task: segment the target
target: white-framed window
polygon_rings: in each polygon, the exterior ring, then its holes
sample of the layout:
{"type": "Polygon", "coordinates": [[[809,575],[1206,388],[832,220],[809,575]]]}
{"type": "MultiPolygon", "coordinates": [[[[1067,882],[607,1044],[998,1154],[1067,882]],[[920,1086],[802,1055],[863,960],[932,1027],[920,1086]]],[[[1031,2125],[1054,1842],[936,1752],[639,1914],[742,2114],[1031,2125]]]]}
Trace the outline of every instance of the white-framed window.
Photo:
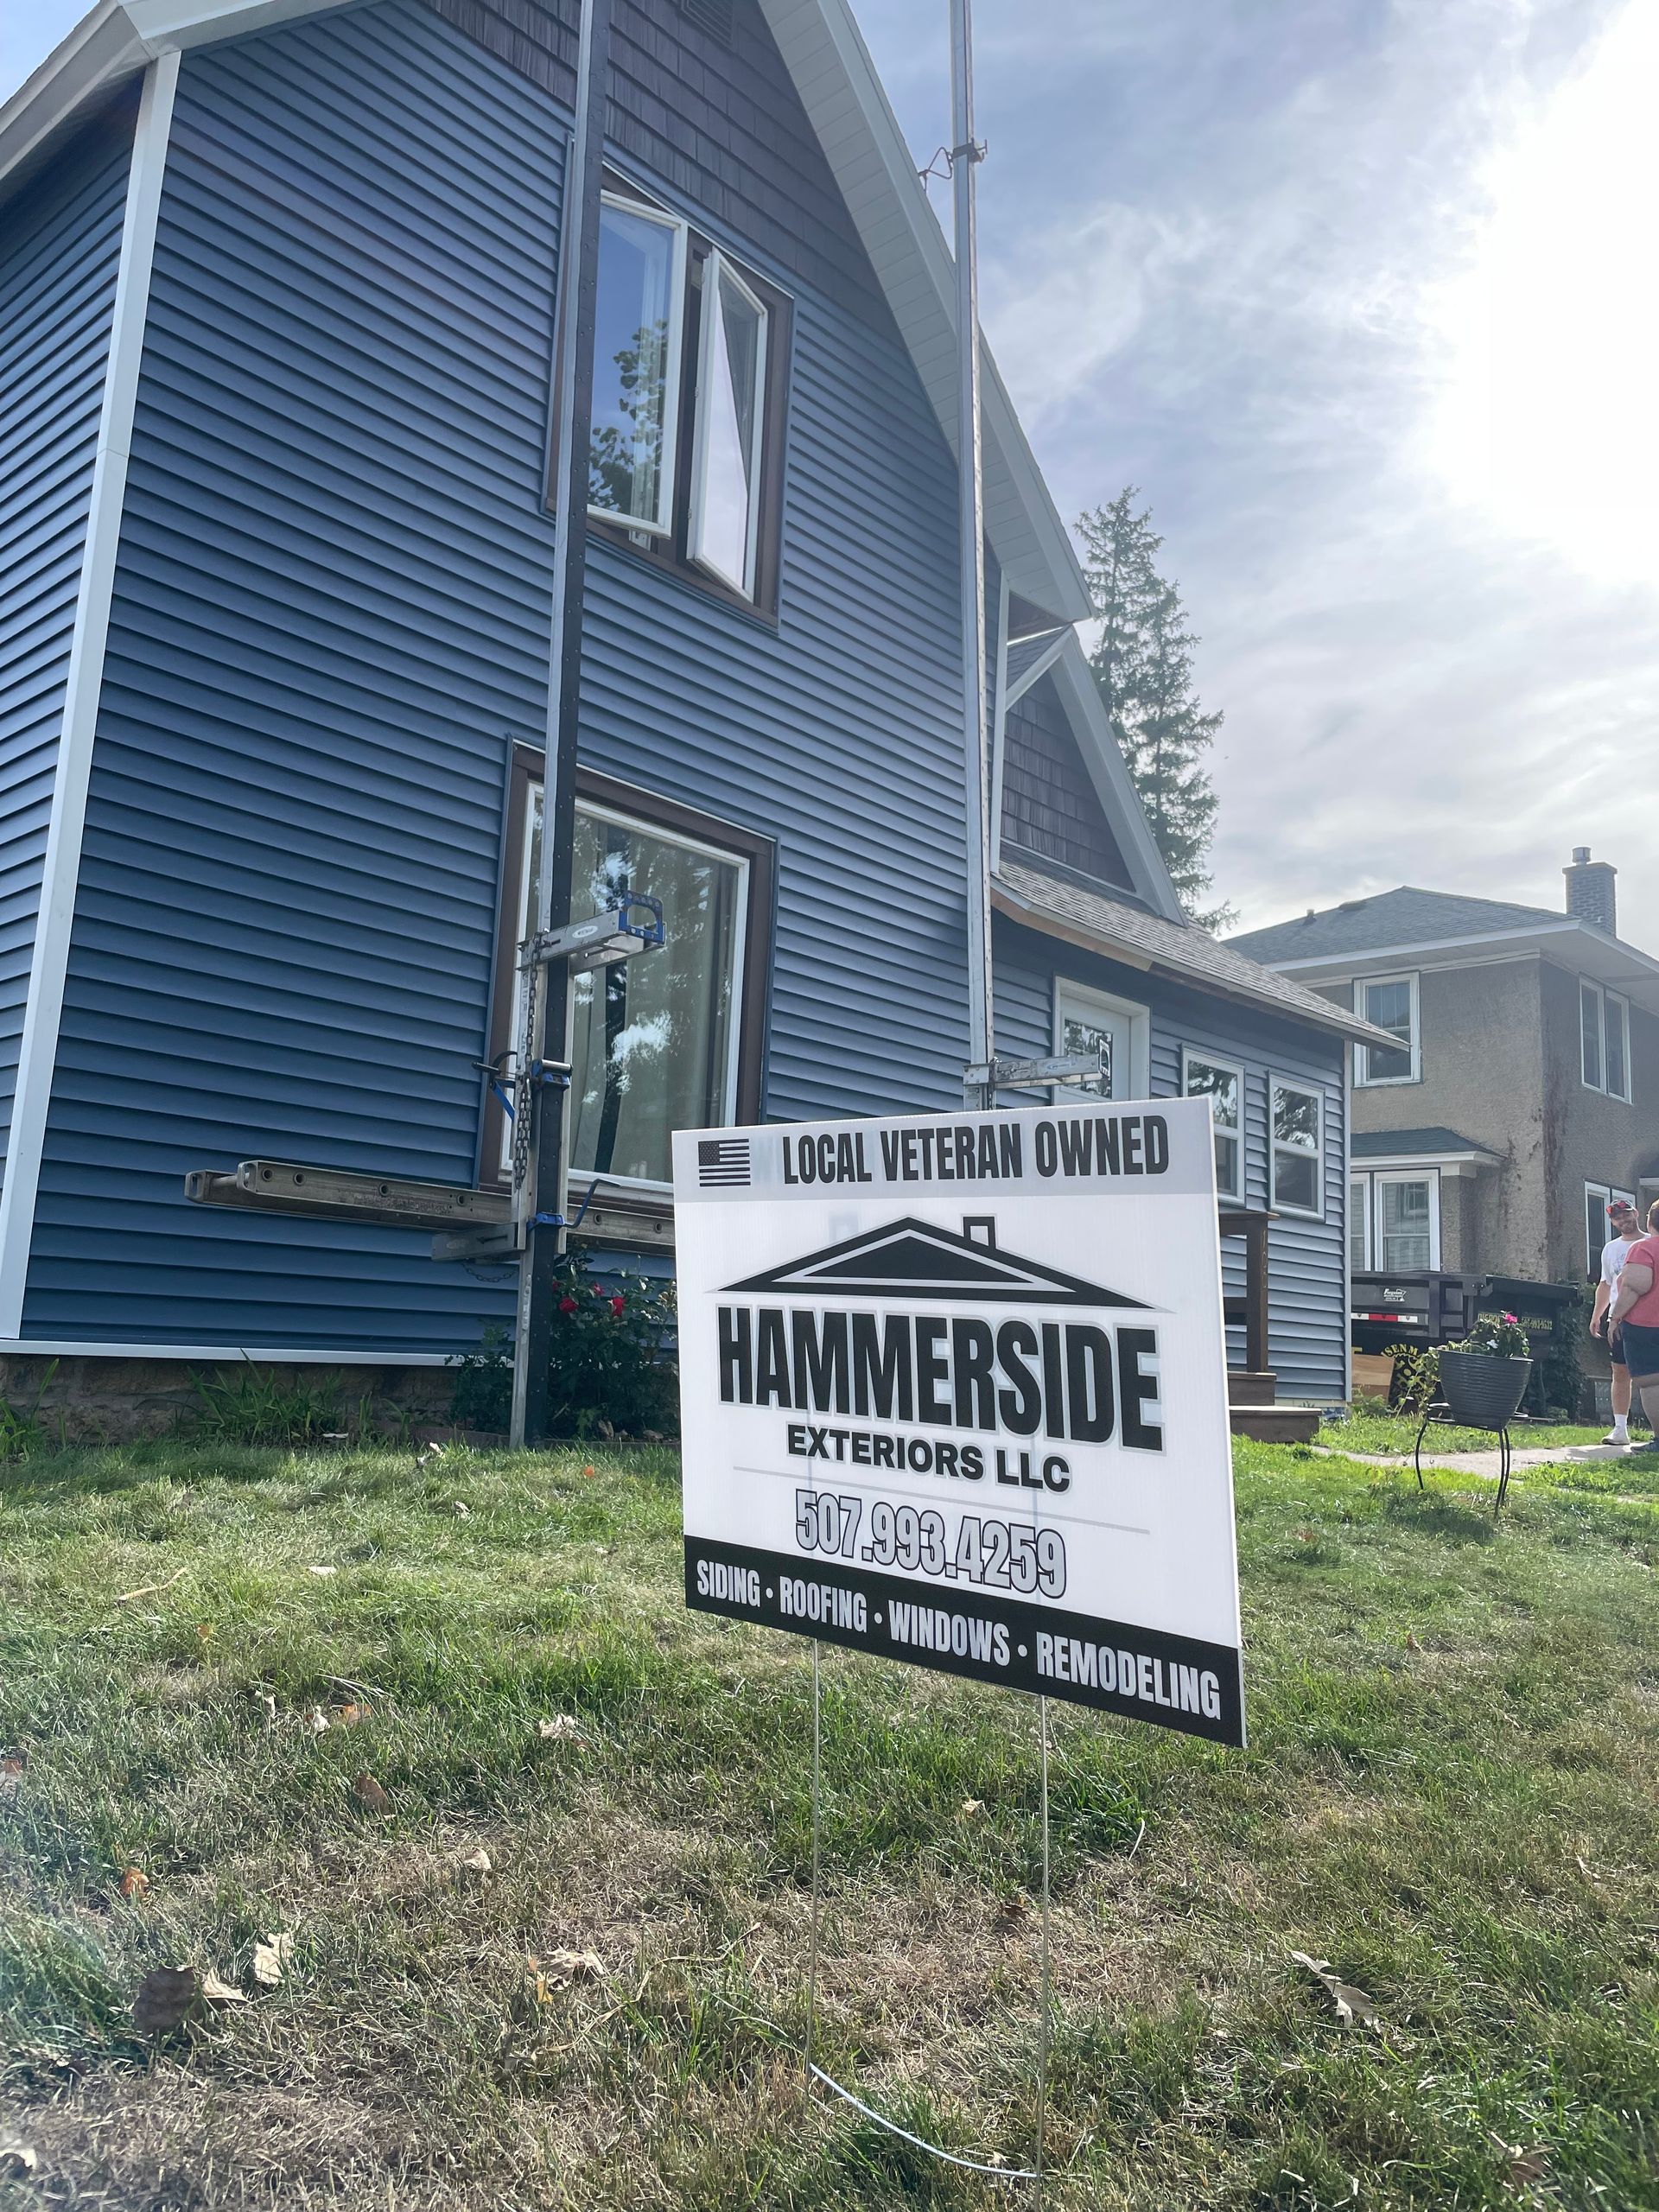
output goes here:
{"type": "Polygon", "coordinates": [[[679,415],[681,346],[684,320],[688,225],[665,212],[607,191],[601,200],[588,490],[589,512],[639,531],[665,536],[671,529],[679,415]]]}
{"type": "MultiPolygon", "coordinates": [[[[671,1138],[675,1128],[728,1125],[737,1119],[751,861],[685,831],[582,799],[576,808],[571,912],[575,918],[608,910],[626,895],[652,895],[663,904],[666,943],[662,948],[571,978],[570,1170],[650,1187],[672,1184],[671,1138]]],[[[520,940],[528,936],[540,860],[543,795],[539,779],[529,782],[518,828],[517,861],[505,889],[520,940]]],[[[511,1125],[499,1131],[499,1169],[511,1166],[511,1125]]],[[[519,1035],[521,982],[515,988],[507,1042],[519,1035]]]]}
{"type": "Polygon", "coordinates": [[[1580,980],[1580,1017],[1581,1078],[1584,1085],[1629,1103],[1631,1099],[1629,1007],[1626,999],[1587,979],[1580,980]]]}
{"type": "Polygon", "coordinates": [[[1323,1096],[1318,1089],[1275,1076],[1269,1084],[1270,1185],[1272,1206],[1278,1211],[1319,1217],[1323,1216],[1323,1096]]]}
{"type": "Polygon", "coordinates": [[[1355,1051],[1355,1084],[1362,1088],[1416,1083],[1421,1080],[1420,988],[1416,972],[1357,978],[1354,987],[1354,1008],[1361,1017],[1399,1039],[1398,1048],[1359,1045],[1355,1051]]]}
{"type": "Polygon", "coordinates": [[[1102,1072],[1099,1079],[1067,1086],[1063,1096],[1089,1095],[1119,1099],[1149,1096],[1149,1013],[1145,1007],[1067,980],[1056,978],[1053,1051],[1066,1054],[1100,1052],[1102,1072]]]}
{"type": "Polygon", "coordinates": [[[1635,1206],[1637,1198],[1632,1192],[1607,1185],[1586,1181],[1585,1186],[1586,1278],[1593,1283],[1600,1281],[1603,1251],[1614,1235],[1607,1217],[1608,1206],[1618,1198],[1635,1206]]]}
{"type": "Polygon", "coordinates": [[[1353,1274],[1369,1273],[1371,1269],[1371,1251],[1369,1178],[1363,1174],[1351,1177],[1348,1186],[1348,1209],[1347,1229],[1350,1271],[1353,1274]]]}
{"type": "Polygon", "coordinates": [[[704,262],[697,406],[687,555],[747,598],[754,596],[763,449],[769,309],[718,250],[704,262]]]}
{"type": "Polygon", "coordinates": [[[1378,1172],[1373,1176],[1375,1243],[1378,1268],[1384,1273],[1414,1274],[1438,1270],[1440,1265],[1440,1190],[1439,1172],[1378,1172]]]}
{"type": "Polygon", "coordinates": [[[626,177],[608,172],[601,201],[588,514],[596,532],[711,595],[770,618],[777,610],[781,552],[783,449],[791,307],[787,296],[626,177]]]}
{"type": "Polygon", "coordinates": [[[1206,1096],[1210,1099],[1214,1139],[1217,1194],[1221,1199],[1242,1202],[1244,1196],[1243,1167],[1244,1075],[1242,1068],[1207,1052],[1184,1047],[1182,1058],[1182,1088],[1186,1096],[1206,1096]]]}

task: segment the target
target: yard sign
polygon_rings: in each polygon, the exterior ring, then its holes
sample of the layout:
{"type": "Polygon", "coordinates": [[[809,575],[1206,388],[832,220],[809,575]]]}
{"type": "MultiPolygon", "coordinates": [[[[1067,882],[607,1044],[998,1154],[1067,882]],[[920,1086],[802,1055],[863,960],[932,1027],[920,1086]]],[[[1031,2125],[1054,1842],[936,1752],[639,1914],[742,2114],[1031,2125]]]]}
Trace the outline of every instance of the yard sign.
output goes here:
{"type": "Polygon", "coordinates": [[[680,1133],[674,1139],[687,1603],[696,1607],[982,1680],[1081,1702],[1234,1745],[1244,1740],[1239,1624],[1211,1125],[1207,1101],[1179,1099],[680,1133]]]}

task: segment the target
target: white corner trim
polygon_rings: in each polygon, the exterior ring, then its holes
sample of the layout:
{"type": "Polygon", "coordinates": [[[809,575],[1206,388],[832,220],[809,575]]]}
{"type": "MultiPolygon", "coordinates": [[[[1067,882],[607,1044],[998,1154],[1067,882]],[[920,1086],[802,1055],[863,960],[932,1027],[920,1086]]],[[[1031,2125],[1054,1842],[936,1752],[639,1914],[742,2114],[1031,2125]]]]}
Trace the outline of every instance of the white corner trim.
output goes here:
{"type": "Polygon", "coordinates": [[[179,55],[172,52],[151,63],[145,74],[132,150],[104,390],[28,993],[23,1020],[3,1190],[0,1190],[0,1340],[20,1335],[46,1125],[54,1072],[91,772],[162,182],[179,68],[179,55]]]}
{"type": "Polygon", "coordinates": [[[997,638],[991,730],[991,809],[989,826],[989,868],[994,878],[1000,868],[1006,750],[1005,723],[1007,702],[1007,632],[1011,593],[1006,573],[1000,577],[997,638]]]}

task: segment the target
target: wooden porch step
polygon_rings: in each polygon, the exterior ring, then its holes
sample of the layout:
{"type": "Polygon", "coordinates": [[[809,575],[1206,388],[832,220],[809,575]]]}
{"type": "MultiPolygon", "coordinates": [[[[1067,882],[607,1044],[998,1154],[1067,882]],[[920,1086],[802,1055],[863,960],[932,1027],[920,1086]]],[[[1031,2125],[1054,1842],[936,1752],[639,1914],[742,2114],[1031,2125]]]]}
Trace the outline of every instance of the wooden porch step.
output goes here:
{"type": "Polygon", "coordinates": [[[1270,1370],[1253,1370],[1230,1368],[1227,1376],[1229,1402],[1231,1406],[1272,1406],[1276,1395],[1276,1372],[1270,1370]]]}
{"type": "Polygon", "coordinates": [[[1311,1443],[1316,1439],[1320,1417],[1316,1408],[1275,1405],[1234,1404],[1230,1409],[1230,1425],[1232,1433],[1273,1443],[1311,1443]]]}

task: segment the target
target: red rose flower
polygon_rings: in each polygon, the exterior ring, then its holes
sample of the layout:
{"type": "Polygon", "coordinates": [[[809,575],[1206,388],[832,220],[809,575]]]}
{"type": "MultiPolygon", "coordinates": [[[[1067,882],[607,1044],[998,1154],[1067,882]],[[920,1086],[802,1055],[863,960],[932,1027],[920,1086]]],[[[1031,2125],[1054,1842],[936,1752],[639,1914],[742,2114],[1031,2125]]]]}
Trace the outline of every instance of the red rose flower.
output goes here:
{"type": "Polygon", "coordinates": [[[626,1306],[625,1298],[620,1294],[615,1294],[610,1300],[611,1309],[613,1316],[620,1317],[623,1314],[626,1306]]]}
{"type": "Polygon", "coordinates": [[[560,1299],[558,1308],[560,1313],[568,1314],[576,1310],[577,1300],[572,1296],[567,1294],[560,1299]]]}

